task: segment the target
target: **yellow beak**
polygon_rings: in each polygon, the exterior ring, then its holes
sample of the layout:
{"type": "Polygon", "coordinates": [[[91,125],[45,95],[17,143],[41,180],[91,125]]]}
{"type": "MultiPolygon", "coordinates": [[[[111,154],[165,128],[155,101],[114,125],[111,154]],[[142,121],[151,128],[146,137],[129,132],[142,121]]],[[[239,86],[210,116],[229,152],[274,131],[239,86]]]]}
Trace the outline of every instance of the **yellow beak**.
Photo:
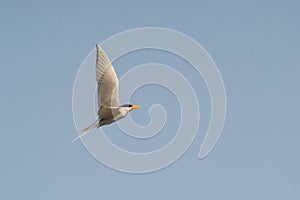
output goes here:
{"type": "Polygon", "coordinates": [[[133,109],[141,108],[141,106],[135,105],[131,107],[130,110],[135,110],[133,109]]]}

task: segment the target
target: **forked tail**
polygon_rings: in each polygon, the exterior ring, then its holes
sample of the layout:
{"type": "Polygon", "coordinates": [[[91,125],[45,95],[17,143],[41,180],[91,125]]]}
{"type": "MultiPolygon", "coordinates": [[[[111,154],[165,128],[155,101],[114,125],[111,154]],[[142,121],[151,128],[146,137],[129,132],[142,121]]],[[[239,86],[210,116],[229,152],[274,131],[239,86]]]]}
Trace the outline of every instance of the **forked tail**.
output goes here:
{"type": "Polygon", "coordinates": [[[100,121],[98,118],[95,122],[88,127],[84,129],[79,132],[77,137],[72,140],[74,141],[80,138],[85,135],[89,132],[94,128],[98,126],[99,125],[99,121],[100,121]]]}

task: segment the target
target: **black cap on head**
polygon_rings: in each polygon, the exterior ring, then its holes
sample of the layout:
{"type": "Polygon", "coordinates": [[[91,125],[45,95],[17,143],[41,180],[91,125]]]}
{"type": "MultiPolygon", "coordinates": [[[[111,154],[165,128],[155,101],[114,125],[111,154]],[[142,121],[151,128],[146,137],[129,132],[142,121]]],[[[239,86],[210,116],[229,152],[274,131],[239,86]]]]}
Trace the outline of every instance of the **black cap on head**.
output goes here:
{"type": "Polygon", "coordinates": [[[134,105],[129,104],[125,104],[120,107],[132,107],[134,105]]]}

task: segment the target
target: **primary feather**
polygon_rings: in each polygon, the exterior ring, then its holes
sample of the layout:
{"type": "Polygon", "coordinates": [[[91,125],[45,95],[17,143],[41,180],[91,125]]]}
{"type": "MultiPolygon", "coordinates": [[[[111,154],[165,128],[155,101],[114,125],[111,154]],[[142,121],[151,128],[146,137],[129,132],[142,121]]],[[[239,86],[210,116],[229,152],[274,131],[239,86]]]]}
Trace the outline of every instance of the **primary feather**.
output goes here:
{"type": "Polygon", "coordinates": [[[98,105],[100,110],[102,106],[105,107],[118,107],[120,106],[118,93],[118,79],[116,75],[115,71],[109,59],[105,53],[100,47],[99,45],[96,45],[97,50],[96,69],[96,77],[98,85],[98,105]]]}

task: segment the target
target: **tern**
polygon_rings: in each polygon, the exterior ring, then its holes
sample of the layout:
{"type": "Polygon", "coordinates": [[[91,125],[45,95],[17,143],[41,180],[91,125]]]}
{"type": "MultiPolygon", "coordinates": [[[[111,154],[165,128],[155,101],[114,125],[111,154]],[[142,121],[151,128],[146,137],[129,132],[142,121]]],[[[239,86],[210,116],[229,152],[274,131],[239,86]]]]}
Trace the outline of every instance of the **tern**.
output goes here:
{"type": "Polygon", "coordinates": [[[128,104],[120,105],[119,101],[118,90],[118,79],[112,64],[103,49],[97,44],[96,45],[97,52],[96,59],[96,79],[98,86],[98,119],[92,124],[88,127],[80,131],[77,136],[74,140],[80,138],[85,135],[89,132],[96,127],[98,128],[104,125],[110,124],[123,118],[131,111],[138,108],[142,108],[140,106],[128,104]]]}

